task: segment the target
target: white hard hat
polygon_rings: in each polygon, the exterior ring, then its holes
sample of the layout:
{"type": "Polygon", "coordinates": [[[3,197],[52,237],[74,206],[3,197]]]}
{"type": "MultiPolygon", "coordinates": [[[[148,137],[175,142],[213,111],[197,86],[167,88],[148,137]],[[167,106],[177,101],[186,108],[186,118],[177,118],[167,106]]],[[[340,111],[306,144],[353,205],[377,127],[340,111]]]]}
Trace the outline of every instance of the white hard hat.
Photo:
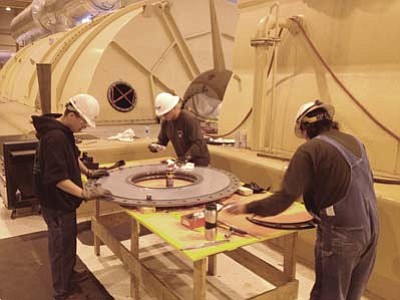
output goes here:
{"type": "Polygon", "coordinates": [[[99,115],[100,111],[99,103],[98,103],[97,99],[92,96],[88,94],[77,94],[69,99],[69,102],[72,106],[87,123],[90,127],[95,127],[95,120],[98,115],[99,115]]]}
{"type": "Polygon", "coordinates": [[[303,137],[301,129],[301,124],[304,123],[313,123],[321,120],[316,117],[307,117],[307,114],[320,108],[324,109],[327,113],[327,115],[328,119],[332,120],[335,112],[334,108],[332,105],[324,103],[319,100],[314,101],[305,103],[301,105],[296,115],[295,120],[295,126],[294,130],[297,137],[301,138],[303,137]]]}
{"type": "Polygon", "coordinates": [[[159,94],[158,94],[155,100],[155,112],[158,117],[162,116],[170,111],[178,104],[179,100],[179,96],[175,96],[169,93],[163,92],[159,94]]]}

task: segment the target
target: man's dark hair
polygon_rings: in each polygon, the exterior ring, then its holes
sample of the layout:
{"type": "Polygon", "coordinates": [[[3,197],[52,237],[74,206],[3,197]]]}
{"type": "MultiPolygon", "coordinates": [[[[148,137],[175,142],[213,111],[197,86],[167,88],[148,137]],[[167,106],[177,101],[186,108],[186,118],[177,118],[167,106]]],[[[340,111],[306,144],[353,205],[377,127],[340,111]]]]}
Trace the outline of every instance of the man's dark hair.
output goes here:
{"type": "Polygon", "coordinates": [[[331,129],[334,129],[339,130],[339,126],[338,122],[332,120],[327,113],[327,112],[324,108],[320,108],[313,111],[312,111],[305,116],[310,117],[317,117],[317,121],[312,123],[310,123],[306,122],[301,124],[301,129],[305,131],[308,137],[311,139],[317,136],[323,132],[328,131],[331,129]]]}
{"type": "Polygon", "coordinates": [[[65,109],[63,115],[64,117],[68,115],[68,114],[72,112],[73,114],[74,112],[74,114],[79,116],[79,115],[75,109],[71,104],[67,103],[65,106],[65,109]]]}

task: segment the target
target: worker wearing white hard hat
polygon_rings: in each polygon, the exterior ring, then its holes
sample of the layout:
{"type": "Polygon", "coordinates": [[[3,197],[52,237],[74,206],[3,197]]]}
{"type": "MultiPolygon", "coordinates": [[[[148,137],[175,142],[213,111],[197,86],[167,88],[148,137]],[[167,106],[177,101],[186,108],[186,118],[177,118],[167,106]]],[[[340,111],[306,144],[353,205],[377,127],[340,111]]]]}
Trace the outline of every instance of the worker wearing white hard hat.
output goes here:
{"type": "Polygon", "coordinates": [[[42,215],[48,227],[49,245],[49,254],[53,283],[53,299],[86,299],[85,295],[77,293],[72,287],[72,282],[84,280],[88,277],[88,273],[81,273],[74,270],[76,254],[76,210],[84,200],[107,197],[112,193],[98,186],[82,184],[81,173],[89,177],[96,177],[107,176],[108,172],[104,170],[89,170],[79,158],[80,152],[75,143],[74,134],[89,126],[94,127],[96,118],[100,111],[98,102],[93,96],[86,94],[78,94],[69,99],[63,114],[50,114],[39,116],[31,116],[38,140],[38,146],[35,156],[33,172],[34,173],[35,193],[41,206],[42,215]]]}
{"type": "Polygon", "coordinates": [[[67,104],[68,109],[72,111],[76,111],[83,120],[91,127],[95,127],[95,120],[98,116],[100,112],[100,108],[97,99],[92,96],[88,94],[77,94],[69,99],[69,101],[67,104]]]}
{"type": "Polygon", "coordinates": [[[364,146],[360,141],[353,136],[339,131],[338,123],[333,120],[335,110],[332,105],[317,100],[301,105],[295,118],[295,135],[306,140],[296,151],[292,157],[282,183],[281,189],[271,196],[264,199],[247,204],[233,204],[226,209],[230,213],[236,214],[245,213],[251,213],[264,216],[270,216],[278,214],[287,209],[298,198],[302,195],[307,210],[313,215],[317,225],[317,240],[315,246],[315,265],[316,281],[311,293],[311,300],[360,299],[366,285],[375,261],[379,228],[372,173],[364,146]]]}
{"type": "Polygon", "coordinates": [[[204,139],[200,123],[193,114],[186,110],[182,110],[179,105],[180,97],[165,92],[158,94],[155,100],[155,114],[162,119],[160,132],[159,133],[157,143],[151,143],[148,148],[152,152],[157,152],[165,149],[170,140],[177,155],[177,160],[182,163],[191,162],[198,166],[208,166],[210,163],[210,156],[207,145],[204,139]]]}
{"type": "Polygon", "coordinates": [[[324,103],[318,100],[312,102],[308,102],[300,106],[295,118],[295,135],[300,138],[304,137],[302,131],[302,127],[305,124],[309,124],[326,120],[332,120],[335,112],[334,108],[332,105],[324,103]],[[314,111],[319,111],[319,113],[315,114],[314,113],[312,117],[308,116],[314,111]]]}

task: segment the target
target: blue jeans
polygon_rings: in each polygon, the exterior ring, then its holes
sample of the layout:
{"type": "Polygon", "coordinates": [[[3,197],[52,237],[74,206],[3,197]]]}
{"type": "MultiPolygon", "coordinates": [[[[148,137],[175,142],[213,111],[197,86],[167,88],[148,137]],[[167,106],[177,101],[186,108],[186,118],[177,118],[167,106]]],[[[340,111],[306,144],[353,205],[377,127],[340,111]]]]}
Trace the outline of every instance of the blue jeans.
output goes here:
{"type": "Polygon", "coordinates": [[[374,264],[376,254],[377,240],[376,234],[372,234],[361,227],[340,227],[329,225],[319,225],[317,232],[317,241],[315,247],[315,265],[316,281],[311,293],[311,300],[359,300],[361,297],[366,285],[374,264]]]}
{"type": "Polygon", "coordinates": [[[53,210],[42,207],[42,215],[48,227],[48,250],[51,267],[54,295],[54,299],[64,299],[67,295],[71,288],[70,284],[74,266],[76,261],[76,238],[77,234],[76,215],[76,211],[70,212],[66,212],[53,210]]]}

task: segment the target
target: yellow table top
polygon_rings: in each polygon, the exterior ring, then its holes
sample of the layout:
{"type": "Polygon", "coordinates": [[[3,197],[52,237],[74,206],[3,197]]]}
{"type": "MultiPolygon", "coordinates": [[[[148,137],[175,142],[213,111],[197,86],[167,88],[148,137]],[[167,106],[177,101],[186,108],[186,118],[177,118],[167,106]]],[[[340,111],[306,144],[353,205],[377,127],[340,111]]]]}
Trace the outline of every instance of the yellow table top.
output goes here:
{"type": "MultiPolygon", "coordinates": [[[[186,247],[202,244],[207,242],[204,237],[204,228],[200,228],[193,230],[188,229],[179,222],[182,215],[197,211],[202,211],[204,207],[191,207],[193,208],[161,210],[154,213],[141,213],[135,209],[125,208],[125,212],[151,231],[163,239],[174,248],[179,250],[186,247]]],[[[218,220],[223,221],[240,229],[243,229],[257,236],[247,235],[243,237],[231,234],[229,242],[197,249],[187,250],[180,250],[183,254],[193,261],[196,261],[207,257],[211,255],[233,250],[244,246],[290,234],[292,230],[278,230],[255,225],[245,219],[247,215],[232,215],[222,212],[218,214],[218,220]]],[[[303,205],[297,202],[280,215],[284,217],[302,218],[307,213],[303,205]]],[[[257,194],[250,196],[240,196],[236,194],[225,200],[234,201],[249,202],[261,199],[268,195],[263,194],[257,194]]],[[[152,159],[131,162],[127,162],[127,166],[141,164],[158,163],[160,158],[152,159]]],[[[217,241],[225,239],[224,235],[227,231],[218,227],[217,232],[217,241]]]]}
{"type": "MultiPolygon", "coordinates": [[[[126,213],[135,218],[138,222],[163,239],[174,248],[179,250],[186,247],[201,244],[207,242],[204,237],[204,228],[200,228],[193,230],[188,229],[180,223],[181,216],[190,212],[203,210],[201,208],[194,209],[163,211],[143,214],[135,210],[129,209],[125,209],[126,213]]],[[[187,250],[180,251],[191,260],[196,261],[207,257],[211,255],[233,250],[244,246],[286,235],[294,232],[290,230],[279,230],[261,227],[244,220],[248,225],[258,227],[257,237],[247,235],[243,237],[231,234],[229,242],[197,249],[187,250]]],[[[302,204],[295,202],[289,209],[282,213],[284,215],[304,215],[305,209],[302,204]]],[[[227,231],[218,227],[216,240],[225,240],[224,235],[227,231]]],[[[246,215],[234,216],[240,217],[244,219],[246,215]]],[[[239,228],[243,227],[232,224],[239,228]]],[[[256,195],[260,200],[260,195],[256,195]]],[[[251,197],[242,197],[246,199],[251,197]]]]}

